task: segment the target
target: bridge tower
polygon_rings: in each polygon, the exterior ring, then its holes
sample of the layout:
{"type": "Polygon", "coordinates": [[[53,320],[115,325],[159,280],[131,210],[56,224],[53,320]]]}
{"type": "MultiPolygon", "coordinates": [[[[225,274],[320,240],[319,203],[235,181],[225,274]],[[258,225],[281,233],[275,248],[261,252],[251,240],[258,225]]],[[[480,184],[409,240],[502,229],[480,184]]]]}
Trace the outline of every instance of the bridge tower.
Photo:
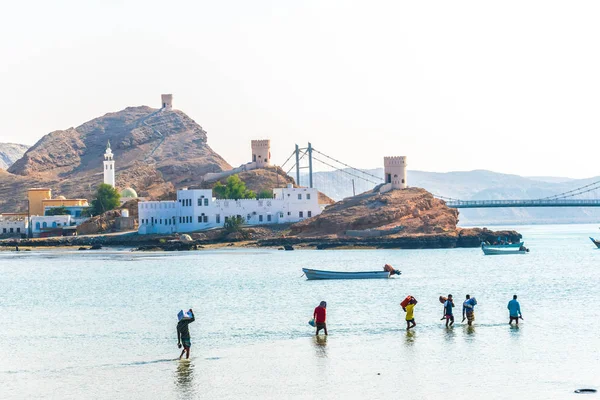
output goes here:
{"type": "Polygon", "coordinates": [[[384,174],[385,184],[391,184],[391,189],[405,189],[407,186],[407,174],[406,170],[407,162],[407,156],[394,156],[392,157],[384,157],[384,174]]]}
{"type": "Polygon", "coordinates": [[[252,156],[252,162],[255,162],[257,168],[262,168],[266,167],[270,165],[271,158],[270,147],[270,140],[251,140],[252,156]]]}

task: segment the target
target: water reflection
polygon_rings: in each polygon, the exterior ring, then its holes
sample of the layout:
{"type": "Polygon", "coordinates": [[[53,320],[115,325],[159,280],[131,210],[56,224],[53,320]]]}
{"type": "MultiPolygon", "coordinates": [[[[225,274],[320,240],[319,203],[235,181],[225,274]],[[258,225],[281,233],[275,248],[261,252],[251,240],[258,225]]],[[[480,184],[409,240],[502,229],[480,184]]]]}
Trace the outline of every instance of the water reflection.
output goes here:
{"type": "Polygon", "coordinates": [[[444,332],[445,330],[444,338],[449,342],[453,342],[455,338],[455,332],[453,327],[448,327],[444,328],[444,332]]]}
{"type": "Polygon", "coordinates": [[[327,350],[327,340],[328,336],[324,336],[318,335],[320,336],[314,336],[313,339],[313,343],[316,353],[317,357],[322,358],[326,358],[328,357],[327,350]]]}
{"type": "Polygon", "coordinates": [[[408,346],[412,346],[415,342],[416,335],[414,330],[408,330],[407,332],[406,330],[405,340],[405,344],[408,346]]]}
{"type": "Polygon", "coordinates": [[[193,393],[194,366],[190,360],[178,360],[177,368],[175,376],[175,383],[178,390],[181,394],[187,397],[193,393]]]}

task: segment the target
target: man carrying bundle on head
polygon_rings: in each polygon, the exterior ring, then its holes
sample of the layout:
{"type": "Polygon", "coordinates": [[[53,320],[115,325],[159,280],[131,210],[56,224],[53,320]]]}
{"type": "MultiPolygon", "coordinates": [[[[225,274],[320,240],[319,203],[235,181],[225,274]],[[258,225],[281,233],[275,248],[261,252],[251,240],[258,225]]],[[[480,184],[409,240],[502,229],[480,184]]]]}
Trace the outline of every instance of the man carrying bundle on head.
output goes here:
{"type": "Polygon", "coordinates": [[[463,317],[462,321],[463,323],[466,318],[468,322],[469,327],[470,326],[471,326],[475,318],[474,311],[474,307],[477,303],[475,298],[471,298],[469,294],[467,294],[466,299],[463,303],[463,308],[462,313],[463,317]]]}
{"type": "Polygon", "coordinates": [[[179,358],[181,359],[185,353],[186,355],[186,359],[189,359],[191,344],[191,338],[189,330],[189,324],[195,321],[195,318],[192,309],[189,309],[186,313],[182,310],[178,313],[178,317],[179,321],[177,325],[178,348],[181,348],[183,344],[183,349],[179,358]]]}

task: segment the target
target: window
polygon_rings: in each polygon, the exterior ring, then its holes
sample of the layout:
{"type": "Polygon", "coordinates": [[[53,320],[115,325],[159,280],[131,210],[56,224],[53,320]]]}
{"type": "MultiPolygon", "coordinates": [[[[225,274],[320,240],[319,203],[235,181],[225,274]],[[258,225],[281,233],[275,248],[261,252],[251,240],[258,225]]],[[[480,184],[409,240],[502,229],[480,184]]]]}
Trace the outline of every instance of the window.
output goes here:
{"type": "Polygon", "coordinates": [[[16,229],[17,234],[18,233],[20,233],[20,229],[18,226],[16,229]]]}
{"type": "Polygon", "coordinates": [[[10,228],[10,233],[13,233],[14,231],[14,229],[12,228],[10,228]]]}
{"type": "Polygon", "coordinates": [[[298,200],[301,200],[302,198],[302,194],[298,194],[298,200]]]}
{"type": "Polygon", "coordinates": [[[299,211],[299,218],[303,218],[303,211],[299,211]]]}
{"type": "Polygon", "coordinates": [[[204,206],[208,206],[209,205],[209,201],[208,198],[204,198],[204,206]]]}
{"type": "Polygon", "coordinates": [[[308,192],[306,195],[306,199],[309,200],[310,200],[310,195],[308,192]]]}
{"type": "Polygon", "coordinates": [[[179,217],[179,223],[183,223],[183,221],[182,217],[179,217]]]}
{"type": "Polygon", "coordinates": [[[267,221],[270,222],[271,222],[272,218],[271,214],[268,214],[267,217],[267,221]]]}
{"type": "Polygon", "coordinates": [[[307,211],[307,217],[311,218],[310,217],[312,216],[312,212],[311,211],[307,211]]]}
{"type": "Polygon", "coordinates": [[[289,217],[291,214],[291,212],[288,211],[287,214],[289,217]]]}
{"type": "Polygon", "coordinates": [[[279,215],[280,218],[283,218],[284,216],[283,212],[280,212],[279,215]]]}
{"type": "Polygon", "coordinates": [[[36,230],[40,230],[40,222],[36,222],[36,230]]]}
{"type": "Polygon", "coordinates": [[[202,206],[202,199],[198,198],[200,199],[197,199],[197,204],[198,206],[202,206]]]}
{"type": "Polygon", "coordinates": [[[216,214],[216,223],[219,224],[220,224],[220,214],[216,214]]]}
{"type": "Polygon", "coordinates": [[[7,233],[7,229],[5,228],[3,228],[3,233],[7,233]]]}
{"type": "Polygon", "coordinates": [[[247,214],[246,222],[247,220],[249,222],[251,218],[251,214],[247,214]]]}
{"type": "Polygon", "coordinates": [[[163,221],[161,218],[159,224],[162,224],[163,222],[163,221]]]}
{"type": "Polygon", "coordinates": [[[198,216],[198,223],[201,223],[202,221],[202,217],[200,216],[198,216]]]}
{"type": "Polygon", "coordinates": [[[47,228],[47,223],[45,222],[42,223],[42,228],[47,228]]]}
{"type": "Polygon", "coordinates": [[[259,222],[263,222],[263,215],[259,215],[259,222]]]}
{"type": "Polygon", "coordinates": [[[206,215],[203,216],[203,221],[204,223],[208,223],[208,216],[206,215]]]}

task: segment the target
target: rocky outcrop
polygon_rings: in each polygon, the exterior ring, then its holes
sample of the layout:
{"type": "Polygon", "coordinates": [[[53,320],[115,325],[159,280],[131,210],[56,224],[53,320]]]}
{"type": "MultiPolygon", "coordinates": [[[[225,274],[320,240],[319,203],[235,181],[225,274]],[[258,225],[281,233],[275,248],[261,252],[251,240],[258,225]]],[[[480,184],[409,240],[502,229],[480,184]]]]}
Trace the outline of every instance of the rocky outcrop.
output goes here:
{"type": "Polygon", "coordinates": [[[13,163],[22,157],[27,150],[28,150],[29,146],[19,144],[7,143],[0,143],[0,169],[6,169],[10,167],[13,163]]]}
{"type": "Polygon", "coordinates": [[[383,194],[375,190],[348,198],[329,206],[319,215],[293,225],[291,229],[292,235],[308,237],[313,236],[326,236],[331,235],[339,237],[346,236],[346,231],[376,230],[393,231],[399,231],[391,236],[402,236],[420,234],[431,234],[456,233],[458,218],[458,211],[447,207],[443,201],[435,198],[426,190],[418,188],[409,188],[402,190],[393,190],[383,194]]]}
{"type": "Polygon", "coordinates": [[[134,219],[136,222],[138,219],[138,200],[134,199],[124,204],[116,210],[110,210],[100,215],[92,217],[77,227],[77,233],[80,235],[90,235],[102,233],[112,232],[117,229],[117,219],[121,217],[121,210],[126,209],[129,211],[129,217],[134,219]]]}

